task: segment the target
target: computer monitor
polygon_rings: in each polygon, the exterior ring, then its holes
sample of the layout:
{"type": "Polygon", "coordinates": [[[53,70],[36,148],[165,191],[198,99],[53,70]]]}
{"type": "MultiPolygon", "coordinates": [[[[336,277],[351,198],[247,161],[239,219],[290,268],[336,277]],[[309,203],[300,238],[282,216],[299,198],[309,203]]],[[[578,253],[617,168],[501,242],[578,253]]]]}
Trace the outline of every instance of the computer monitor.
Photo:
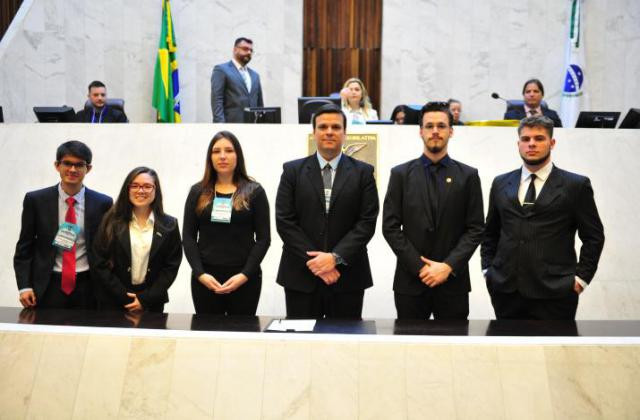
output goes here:
{"type": "Polygon", "coordinates": [[[640,129],[640,108],[631,108],[626,115],[618,128],[623,129],[640,129]]]}
{"type": "Polygon", "coordinates": [[[281,124],[281,107],[251,107],[249,108],[244,108],[244,123],[260,123],[281,124]]]}
{"type": "Polygon", "coordinates": [[[317,109],[326,104],[332,103],[341,108],[341,97],[298,97],[298,108],[299,124],[307,124],[311,122],[312,115],[317,111],[317,109]]]}
{"type": "Polygon", "coordinates": [[[578,119],[576,123],[576,128],[615,128],[615,127],[620,115],[620,112],[580,112],[578,119]]]}
{"type": "Polygon", "coordinates": [[[75,122],[76,120],[75,113],[73,108],[68,106],[58,106],[56,107],[33,107],[33,110],[39,122],[43,123],[62,122],[68,123],[69,122],[75,122]]]}

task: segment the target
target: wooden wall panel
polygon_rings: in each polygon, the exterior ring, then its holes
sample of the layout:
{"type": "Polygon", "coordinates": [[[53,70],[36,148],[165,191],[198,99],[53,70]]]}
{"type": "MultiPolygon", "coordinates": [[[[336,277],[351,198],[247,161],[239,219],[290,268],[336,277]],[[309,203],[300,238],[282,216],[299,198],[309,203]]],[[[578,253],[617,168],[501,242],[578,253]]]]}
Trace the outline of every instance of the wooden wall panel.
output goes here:
{"type": "Polygon", "coordinates": [[[382,0],[304,0],[303,57],[303,94],[307,96],[323,96],[340,90],[344,81],[351,77],[358,77],[363,80],[375,108],[379,110],[380,96],[381,46],[382,0]]]}
{"type": "Polygon", "coordinates": [[[12,20],[16,14],[23,0],[0,0],[0,39],[2,39],[12,20]]]}

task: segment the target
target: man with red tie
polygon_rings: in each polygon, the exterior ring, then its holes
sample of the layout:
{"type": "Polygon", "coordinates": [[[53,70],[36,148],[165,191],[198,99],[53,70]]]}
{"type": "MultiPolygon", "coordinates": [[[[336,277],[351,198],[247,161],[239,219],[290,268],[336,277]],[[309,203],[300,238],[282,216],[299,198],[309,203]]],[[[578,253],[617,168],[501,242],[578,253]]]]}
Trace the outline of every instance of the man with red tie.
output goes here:
{"type": "Polygon", "coordinates": [[[21,304],[26,308],[34,307],[95,309],[96,303],[89,272],[91,261],[91,241],[106,211],[111,207],[113,202],[110,197],[87,188],[83,184],[84,177],[91,170],[92,152],[83,142],[71,140],[58,147],[54,165],[60,176],[60,183],[54,186],[27,193],[24,199],[20,234],[14,256],[14,266],[21,304]]]}

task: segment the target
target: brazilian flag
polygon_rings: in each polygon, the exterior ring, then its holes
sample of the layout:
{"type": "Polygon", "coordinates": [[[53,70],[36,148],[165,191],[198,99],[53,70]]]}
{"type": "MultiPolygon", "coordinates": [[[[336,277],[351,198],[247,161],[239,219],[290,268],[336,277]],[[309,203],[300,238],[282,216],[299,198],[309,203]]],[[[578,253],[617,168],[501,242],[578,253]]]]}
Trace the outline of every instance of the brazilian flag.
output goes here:
{"type": "Polygon", "coordinates": [[[155,67],[153,96],[152,102],[153,106],[157,111],[157,122],[165,122],[176,123],[181,121],[180,109],[178,67],[176,56],[177,47],[174,34],[169,0],[163,0],[162,7],[163,11],[162,16],[161,33],[156,63],[155,67]]]}

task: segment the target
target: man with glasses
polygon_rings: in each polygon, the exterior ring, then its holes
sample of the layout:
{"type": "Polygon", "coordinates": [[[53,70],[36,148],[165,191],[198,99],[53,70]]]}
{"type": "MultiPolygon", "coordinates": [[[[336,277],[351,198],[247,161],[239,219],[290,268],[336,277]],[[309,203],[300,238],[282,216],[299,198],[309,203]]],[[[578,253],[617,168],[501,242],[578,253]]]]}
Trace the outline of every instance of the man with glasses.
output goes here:
{"type": "Polygon", "coordinates": [[[27,193],[24,199],[20,234],[14,256],[14,264],[20,303],[26,308],[62,308],[95,309],[96,302],[89,272],[91,261],[91,242],[104,214],[112,205],[112,198],[87,188],[83,184],[84,177],[91,170],[92,152],[83,142],[69,140],[58,147],[54,165],[60,177],[60,183],[54,186],[27,193]]]}
{"type": "Polygon", "coordinates": [[[480,180],[476,169],[450,158],[448,154],[448,142],[453,133],[453,117],[446,102],[429,102],[421,110],[420,135],[424,144],[424,153],[418,158],[392,168],[383,210],[383,234],[397,258],[393,289],[398,319],[428,319],[433,315],[435,319],[467,319],[469,311],[468,295],[470,288],[468,262],[481,240],[484,224],[482,196],[480,180]]]}
{"type": "Polygon", "coordinates": [[[211,105],[213,116],[213,122],[224,123],[244,123],[244,107],[263,107],[263,98],[259,75],[253,70],[247,67],[252,57],[253,51],[253,41],[247,38],[241,37],[234,42],[233,59],[228,62],[214,66],[211,78],[211,105]]]}

